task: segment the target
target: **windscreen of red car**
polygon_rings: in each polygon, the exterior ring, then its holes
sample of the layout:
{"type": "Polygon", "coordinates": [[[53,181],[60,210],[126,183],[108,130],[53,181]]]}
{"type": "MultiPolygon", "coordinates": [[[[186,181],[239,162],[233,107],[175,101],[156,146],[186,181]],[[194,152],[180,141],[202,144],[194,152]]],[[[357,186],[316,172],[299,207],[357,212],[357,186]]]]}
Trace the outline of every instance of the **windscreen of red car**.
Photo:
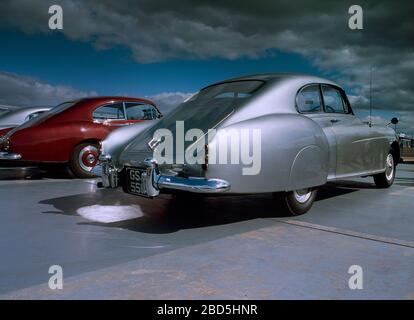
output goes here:
{"type": "Polygon", "coordinates": [[[54,107],[48,111],[42,113],[10,131],[5,135],[5,137],[9,137],[15,133],[16,131],[30,127],[38,124],[48,119],[53,116],[66,110],[78,102],[79,101],[70,101],[72,102],[67,102],[60,104],[55,107],[54,107]]]}

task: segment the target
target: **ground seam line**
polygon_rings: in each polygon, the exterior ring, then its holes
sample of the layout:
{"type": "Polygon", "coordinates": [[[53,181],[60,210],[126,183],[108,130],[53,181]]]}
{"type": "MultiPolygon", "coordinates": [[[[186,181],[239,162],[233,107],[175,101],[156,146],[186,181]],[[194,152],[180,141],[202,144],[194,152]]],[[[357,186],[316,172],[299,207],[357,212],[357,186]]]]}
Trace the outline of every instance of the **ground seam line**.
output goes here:
{"type": "Polygon", "coordinates": [[[305,222],[292,220],[286,221],[277,221],[278,223],[282,223],[290,225],[296,226],[318,230],[352,237],[368,240],[384,243],[396,245],[405,247],[414,248],[414,242],[413,242],[391,238],[377,236],[364,233],[356,232],[348,230],[341,229],[333,227],[329,227],[305,222]]]}

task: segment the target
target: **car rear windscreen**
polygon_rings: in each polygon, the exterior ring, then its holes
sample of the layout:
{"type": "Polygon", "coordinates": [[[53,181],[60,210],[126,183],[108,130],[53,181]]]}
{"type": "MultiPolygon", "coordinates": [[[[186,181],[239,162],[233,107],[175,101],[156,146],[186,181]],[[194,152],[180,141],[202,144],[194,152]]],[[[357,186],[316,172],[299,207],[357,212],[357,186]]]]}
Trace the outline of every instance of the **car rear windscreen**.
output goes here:
{"type": "Polygon", "coordinates": [[[248,98],[252,96],[264,83],[263,81],[255,80],[245,80],[241,81],[235,81],[222,83],[210,86],[203,89],[197,94],[188,101],[208,100],[229,98],[232,99],[237,99],[248,98]]]}

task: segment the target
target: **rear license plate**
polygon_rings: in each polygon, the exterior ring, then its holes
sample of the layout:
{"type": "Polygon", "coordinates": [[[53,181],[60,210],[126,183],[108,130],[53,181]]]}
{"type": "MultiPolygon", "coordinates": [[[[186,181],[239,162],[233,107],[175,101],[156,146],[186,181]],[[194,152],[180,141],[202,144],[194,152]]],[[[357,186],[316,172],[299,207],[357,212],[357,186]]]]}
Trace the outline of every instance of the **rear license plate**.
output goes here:
{"type": "Polygon", "coordinates": [[[146,169],[138,168],[126,168],[126,188],[128,193],[141,196],[148,197],[147,186],[147,180],[146,169]]]}

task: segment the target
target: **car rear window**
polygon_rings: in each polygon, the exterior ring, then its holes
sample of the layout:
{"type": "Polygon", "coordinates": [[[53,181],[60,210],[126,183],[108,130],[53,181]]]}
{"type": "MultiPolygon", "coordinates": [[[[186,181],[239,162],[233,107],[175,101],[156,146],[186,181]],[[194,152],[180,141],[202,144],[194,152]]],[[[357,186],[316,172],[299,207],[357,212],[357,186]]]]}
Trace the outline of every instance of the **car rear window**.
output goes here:
{"type": "Polygon", "coordinates": [[[255,80],[245,80],[241,81],[235,81],[217,84],[218,85],[213,85],[203,89],[199,93],[192,97],[189,101],[205,100],[222,99],[242,99],[251,97],[255,93],[260,89],[264,83],[263,81],[255,80]]]}

